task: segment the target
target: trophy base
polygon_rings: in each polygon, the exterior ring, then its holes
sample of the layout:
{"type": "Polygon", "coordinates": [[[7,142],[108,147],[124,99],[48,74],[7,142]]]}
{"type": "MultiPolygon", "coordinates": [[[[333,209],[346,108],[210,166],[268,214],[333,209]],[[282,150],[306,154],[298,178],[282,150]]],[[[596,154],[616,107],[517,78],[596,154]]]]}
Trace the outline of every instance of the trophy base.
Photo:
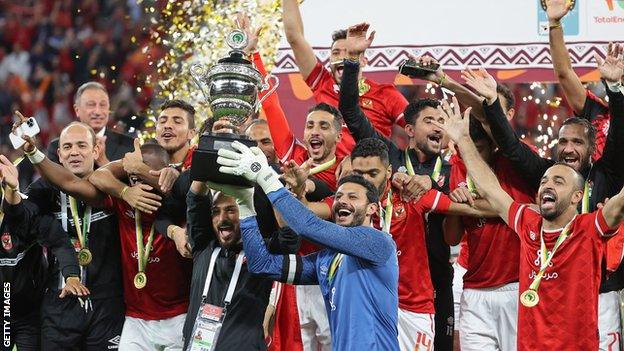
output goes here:
{"type": "Polygon", "coordinates": [[[194,153],[190,172],[192,180],[203,181],[210,181],[215,183],[224,184],[247,187],[253,187],[252,183],[242,177],[218,172],[220,166],[217,162],[218,154],[218,150],[222,148],[230,150],[235,150],[230,146],[234,141],[238,141],[249,147],[256,146],[255,142],[241,135],[226,133],[221,134],[205,133],[200,136],[198,146],[194,153]]]}

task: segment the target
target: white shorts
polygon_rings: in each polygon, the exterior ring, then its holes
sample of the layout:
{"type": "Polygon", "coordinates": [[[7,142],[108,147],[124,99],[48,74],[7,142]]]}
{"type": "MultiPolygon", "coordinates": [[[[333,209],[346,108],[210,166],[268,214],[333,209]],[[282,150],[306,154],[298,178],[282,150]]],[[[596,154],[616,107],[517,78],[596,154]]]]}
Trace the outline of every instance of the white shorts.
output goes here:
{"type": "Polygon", "coordinates": [[[182,314],[171,318],[162,320],[145,320],[126,316],[124,325],[122,330],[119,351],[152,351],[156,350],[171,351],[181,351],[183,348],[183,330],[186,314],[182,314]]]}
{"type": "Polygon", "coordinates": [[[403,351],[411,351],[415,350],[424,351],[429,351],[433,350],[433,342],[435,334],[435,318],[434,314],[418,313],[403,310],[399,308],[398,313],[398,334],[400,350],[403,351]]]}
{"type": "Polygon", "coordinates": [[[300,285],[295,287],[296,291],[297,304],[301,330],[302,342],[304,351],[331,351],[331,333],[324,300],[319,285],[300,285]]]}
{"type": "Polygon", "coordinates": [[[462,296],[460,315],[462,322],[459,326],[461,350],[466,351],[503,350],[517,350],[518,287],[518,283],[511,283],[495,288],[473,289],[464,289],[462,296]]]}
{"type": "Polygon", "coordinates": [[[460,309],[461,297],[463,289],[463,278],[467,270],[456,261],[453,263],[453,267],[454,273],[452,287],[453,291],[454,307],[454,326],[455,330],[459,330],[460,316],[460,309]]]}
{"type": "Polygon", "coordinates": [[[621,350],[621,335],[620,298],[619,292],[615,291],[599,294],[598,321],[600,340],[599,350],[604,351],[617,351],[621,350]]]}

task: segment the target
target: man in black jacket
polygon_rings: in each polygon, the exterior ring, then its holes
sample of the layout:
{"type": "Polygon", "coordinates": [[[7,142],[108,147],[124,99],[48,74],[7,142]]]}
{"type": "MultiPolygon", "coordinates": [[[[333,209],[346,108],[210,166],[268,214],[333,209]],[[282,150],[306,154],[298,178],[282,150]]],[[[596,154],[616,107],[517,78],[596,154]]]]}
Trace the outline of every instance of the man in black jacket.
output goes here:
{"type": "MultiPolygon", "coordinates": [[[[263,321],[272,285],[272,280],[249,274],[246,262],[241,256],[242,246],[238,206],[233,198],[218,192],[211,201],[210,190],[206,184],[198,181],[193,181],[187,196],[187,229],[193,252],[193,273],[189,309],[184,328],[185,349],[191,343],[203,343],[207,334],[197,330],[196,321],[199,310],[203,312],[206,304],[224,308],[226,312],[221,331],[217,341],[216,350],[266,350],[264,339],[263,321]],[[235,288],[231,294],[227,293],[231,285],[235,288]],[[198,340],[198,335],[203,335],[204,340],[198,340]]],[[[295,237],[287,227],[279,229],[279,235],[295,237]]],[[[294,252],[298,249],[294,247],[289,252],[294,252]]]]}
{"type": "MultiPolygon", "coordinates": [[[[383,140],[388,147],[390,160],[393,170],[409,174],[403,181],[405,187],[418,188],[423,193],[432,188],[448,194],[448,181],[450,177],[450,165],[441,154],[443,131],[430,122],[443,120],[437,109],[439,101],[431,99],[422,99],[410,103],[405,110],[404,115],[406,123],[405,129],[409,137],[409,148],[403,151],[389,139],[377,132],[362,111],[358,103],[358,86],[359,58],[372,42],[372,37],[366,38],[368,26],[364,24],[350,27],[347,32],[347,54],[340,89],[339,108],[348,127],[356,142],[366,138],[374,137],[383,140]]],[[[452,291],[453,269],[449,262],[450,254],[449,246],[444,242],[442,228],[443,215],[429,214],[427,224],[427,248],[429,255],[429,267],[435,292],[435,334],[434,347],[439,350],[451,350],[453,342],[453,298],[452,291]]]]}
{"type": "MultiPolygon", "coordinates": [[[[109,119],[110,109],[109,96],[104,86],[99,83],[91,81],[84,84],[79,87],[75,95],[74,104],[74,110],[78,120],[90,126],[96,132],[97,142],[101,151],[96,161],[97,167],[102,166],[111,161],[123,158],[126,152],[132,151],[133,147],[133,138],[110,130],[107,126],[109,119]]],[[[59,163],[59,158],[57,151],[59,148],[59,140],[58,138],[51,141],[48,146],[47,153],[48,157],[53,161],[59,163]]]]}
{"type": "Polygon", "coordinates": [[[89,290],[82,285],[79,278],[80,271],[74,251],[69,242],[68,237],[54,217],[47,215],[34,216],[26,210],[21,197],[17,192],[18,186],[18,170],[4,155],[0,155],[0,177],[4,185],[2,191],[3,202],[0,211],[0,229],[2,245],[0,252],[0,273],[3,291],[3,318],[4,334],[1,350],[11,350],[15,345],[21,350],[39,350],[41,326],[40,311],[44,294],[48,263],[43,253],[42,246],[47,247],[58,261],[58,266],[64,285],[60,292],[56,292],[61,299],[69,295],[89,295],[89,290]]]}

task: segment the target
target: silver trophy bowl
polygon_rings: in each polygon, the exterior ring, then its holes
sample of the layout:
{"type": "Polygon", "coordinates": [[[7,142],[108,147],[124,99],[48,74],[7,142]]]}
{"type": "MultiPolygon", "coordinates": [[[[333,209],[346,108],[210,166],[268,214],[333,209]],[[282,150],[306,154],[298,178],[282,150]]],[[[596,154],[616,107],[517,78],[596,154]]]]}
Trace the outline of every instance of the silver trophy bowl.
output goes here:
{"type": "Polygon", "coordinates": [[[226,41],[232,49],[227,57],[222,59],[207,70],[203,64],[195,64],[191,66],[191,75],[209,104],[215,120],[226,118],[235,126],[241,126],[253,114],[257,112],[263,100],[277,89],[279,81],[275,76],[269,75],[263,80],[261,74],[245,56],[242,49],[246,47],[248,42],[246,34],[239,30],[234,30],[228,36],[226,41]],[[259,93],[271,89],[260,101],[258,97],[259,93]]]}

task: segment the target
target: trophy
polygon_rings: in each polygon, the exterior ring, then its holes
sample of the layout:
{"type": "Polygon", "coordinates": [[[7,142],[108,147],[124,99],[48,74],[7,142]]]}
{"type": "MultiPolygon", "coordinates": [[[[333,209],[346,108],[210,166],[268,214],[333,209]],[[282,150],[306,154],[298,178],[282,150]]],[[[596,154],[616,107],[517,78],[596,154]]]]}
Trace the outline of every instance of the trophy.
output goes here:
{"type": "MultiPolygon", "coordinates": [[[[228,36],[226,41],[231,50],[228,57],[221,59],[214,65],[207,70],[202,64],[194,64],[191,68],[191,75],[211,108],[214,120],[227,119],[234,127],[240,127],[257,112],[263,100],[276,90],[280,82],[274,75],[267,75],[263,81],[261,74],[245,56],[243,49],[248,45],[248,39],[246,33],[240,30],[233,30],[228,36]],[[259,93],[269,90],[262,99],[258,99],[259,93]]],[[[199,145],[193,156],[191,171],[191,179],[202,181],[211,181],[217,183],[244,186],[250,185],[246,180],[238,176],[228,175],[218,172],[219,166],[216,161],[218,149],[222,148],[231,149],[232,142],[238,141],[248,146],[255,146],[255,142],[247,138],[243,135],[227,133],[214,133],[208,131],[199,137],[199,145]]]]}

